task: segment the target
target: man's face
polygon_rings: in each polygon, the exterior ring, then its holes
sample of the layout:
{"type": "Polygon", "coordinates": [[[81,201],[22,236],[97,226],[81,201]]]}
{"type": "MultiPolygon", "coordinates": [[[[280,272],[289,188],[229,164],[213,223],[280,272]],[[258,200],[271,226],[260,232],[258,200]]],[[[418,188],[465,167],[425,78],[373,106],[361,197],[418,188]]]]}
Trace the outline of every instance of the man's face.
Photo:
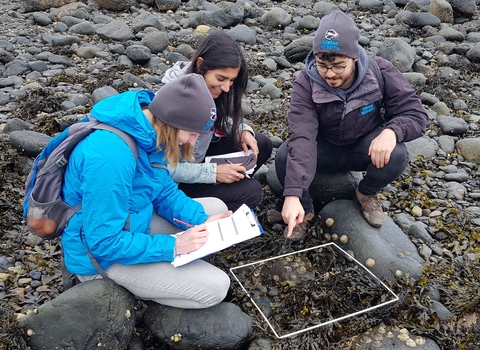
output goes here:
{"type": "Polygon", "coordinates": [[[351,86],[355,78],[355,63],[358,59],[340,56],[336,56],[334,61],[325,61],[315,57],[317,70],[320,75],[330,87],[335,88],[341,88],[345,89],[351,86]]]}

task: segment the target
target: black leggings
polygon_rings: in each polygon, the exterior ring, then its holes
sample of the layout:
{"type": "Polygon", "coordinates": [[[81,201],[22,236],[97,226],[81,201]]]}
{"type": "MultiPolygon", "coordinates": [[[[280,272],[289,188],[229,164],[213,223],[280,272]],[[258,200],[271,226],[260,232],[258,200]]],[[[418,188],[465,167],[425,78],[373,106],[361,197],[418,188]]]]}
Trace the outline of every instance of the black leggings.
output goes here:
{"type": "MultiPolygon", "coordinates": [[[[404,143],[397,142],[396,146],[392,152],[389,163],[382,168],[378,168],[372,164],[368,151],[372,140],[380,134],[383,128],[379,127],[352,144],[343,146],[338,146],[331,143],[321,136],[317,137],[317,165],[316,172],[345,171],[366,171],[364,178],[359,184],[358,188],[361,193],[367,195],[372,195],[377,193],[390,183],[399,177],[407,167],[409,161],[408,152],[404,143]]],[[[288,150],[287,149],[287,141],[281,145],[276,154],[275,165],[276,172],[278,179],[283,187],[287,171],[286,166],[288,150]]],[[[302,195],[301,202],[307,213],[313,211],[312,200],[307,189],[302,195]]]]}
{"type": "MultiPolygon", "coordinates": [[[[180,183],[178,187],[190,197],[194,198],[205,197],[215,197],[224,201],[228,208],[234,211],[239,208],[243,203],[251,208],[255,208],[260,203],[262,194],[262,186],[255,178],[246,178],[230,184],[223,183],[213,184],[206,184],[196,183],[192,184],[180,183]]],[[[257,141],[259,152],[255,172],[270,158],[272,150],[272,142],[266,135],[259,133],[255,133],[255,138],[257,141]]],[[[232,139],[226,138],[222,138],[218,141],[210,143],[209,147],[206,154],[208,156],[223,154],[240,151],[234,145],[232,139]]]]}

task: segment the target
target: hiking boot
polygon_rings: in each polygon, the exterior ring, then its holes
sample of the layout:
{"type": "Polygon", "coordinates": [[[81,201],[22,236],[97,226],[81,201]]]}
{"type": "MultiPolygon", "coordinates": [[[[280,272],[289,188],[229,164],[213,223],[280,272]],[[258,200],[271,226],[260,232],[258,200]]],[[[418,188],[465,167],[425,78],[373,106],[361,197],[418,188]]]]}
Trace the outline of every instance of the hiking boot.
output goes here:
{"type": "Polygon", "coordinates": [[[366,221],[373,227],[380,227],[383,223],[384,215],[383,210],[383,206],[377,195],[362,195],[357,188],[356,195],[358,200],[361,206],[362,212],[366,221]]]}
{"type": "MultiPolygon", "coordinates": [[[[309,223],[314,217],[314,213],[307,213],[304,218],[304,219],[302,223],[295,226],[290,237],[288,237],[290,239],[300,239],[304,237],[307,232],[309,227],[309,223]]],[[[284,233],[284,237],[287,238],[288,226],[285,229],[284,233]]]]}

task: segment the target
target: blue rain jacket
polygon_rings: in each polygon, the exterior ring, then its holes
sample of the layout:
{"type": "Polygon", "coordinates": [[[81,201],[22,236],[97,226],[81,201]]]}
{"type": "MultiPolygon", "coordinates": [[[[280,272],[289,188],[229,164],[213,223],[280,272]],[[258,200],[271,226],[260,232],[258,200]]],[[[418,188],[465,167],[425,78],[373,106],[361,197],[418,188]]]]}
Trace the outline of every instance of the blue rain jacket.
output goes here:
{"type": "Polygon", "coordinates": [[[62,235],[62,241],[67,269],[74,274],[91,275],[97,273],[87,254],[85,247],[92,253],[102,268],[106,269],[115,263],[127,265],[168,261],[173,261],[175,238],[166,234],[151,234],[149,227],[151,222],[153,210],[183,230],[188,229],[173,221],[174,217],[193,225],[204,223],[207,218],[202,205],[188,197],[177,187],[165,166],[164,152],[156,152],[156,134],[153,127],[142,112],[141,105],[149,105],[154,96],[151,91],[142,90],[125,92],[102,100],[95,104],[91,112],[93,117],[128,133],[136,140],[138,147],[138,162],[128,144],[116,134],[105,130],[96,130],[79,143],[72,153],[66,171],[63,189],[64,200],[71,206],[81,204],[82,208],[70,220],[62,235]],[[130,229],[125,231],[125,223],[129,217],[130,229]],[[155,164],[163,166],[155,168],[155,164]]]}

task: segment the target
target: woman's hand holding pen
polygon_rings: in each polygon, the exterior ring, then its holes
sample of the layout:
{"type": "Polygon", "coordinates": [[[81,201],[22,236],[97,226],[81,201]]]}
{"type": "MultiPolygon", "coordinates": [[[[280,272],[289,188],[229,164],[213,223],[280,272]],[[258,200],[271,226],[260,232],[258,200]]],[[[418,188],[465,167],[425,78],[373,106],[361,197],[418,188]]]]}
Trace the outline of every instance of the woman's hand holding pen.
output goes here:
{"type": "Polygon", "coordinates": [[[200,224],[192,227],[185,231],[180,235],[176,238],[175,247],[175,251],[176,255],[186,254],[196,250],[200,248],[207,240],[208,236],[208,232],[206,228],[206,224],[200,224]]]}
{"type": "Polygon", "coordinates": [[[217,182],[224,183],[231,183],[242,180],[246,177],[246,168],[239,164],[218,164],[217,167],[216,178],[217,182]]]}
{"type": "Polygon", "coordinates": [[[198,249],[207,241],[208,237],[208,233],[206,223],[217,220],[227,217],[231,216],[233,212],[229,209],[227,212],[210,216],[203,224],[194,226],[179,219],[175,218],[173,220],[191,228],[180,234],[176,237],[175,249],[175,255],[187,254],[198,249]]]}

